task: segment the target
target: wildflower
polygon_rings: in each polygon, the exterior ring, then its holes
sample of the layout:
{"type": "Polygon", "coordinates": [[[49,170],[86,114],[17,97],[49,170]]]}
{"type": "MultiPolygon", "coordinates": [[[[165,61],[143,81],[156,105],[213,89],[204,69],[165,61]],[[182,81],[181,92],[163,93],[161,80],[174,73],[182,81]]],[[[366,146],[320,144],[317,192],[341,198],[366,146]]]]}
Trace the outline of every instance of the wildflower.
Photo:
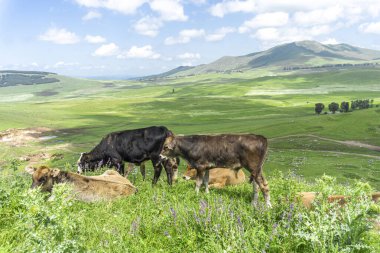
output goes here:
{"type": "Polygon", "coordinates": [[[170,210],[172,214],[174,221],[176,220],[177,216],[177,214],[175,210],[173,209],[175,208],[170,207],[170,210]]]}
{"type": "Polygon", "coordinates": [[[131,230],[130,230],[132,235],[134,235],[138,232],[140,220],[140,217],[138,217],[132,222],[131,226],[131,230]]]}

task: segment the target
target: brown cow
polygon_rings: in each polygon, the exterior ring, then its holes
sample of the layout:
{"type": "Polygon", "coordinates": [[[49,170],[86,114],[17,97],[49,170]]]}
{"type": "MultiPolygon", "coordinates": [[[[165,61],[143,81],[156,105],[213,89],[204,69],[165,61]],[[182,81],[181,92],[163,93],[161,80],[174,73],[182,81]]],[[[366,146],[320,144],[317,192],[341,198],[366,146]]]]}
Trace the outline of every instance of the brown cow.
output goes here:
{"type": "Polygon", "coordinates": [[[224,134],[222,135],[202,135],[180,136],[171,136],[167,137],[160,155],[161,159],[166,159],[179,156],[183,157],[189,164],[189,165],[197,170],[196,191],[198,193],[201,185],[204,184],[206,189],[206,193],[208,193],[209,170],[215,168],[228,168],[237,170],[243,167],[250,172],[253,185],[253,197],[252,204],[256,207],[258,198],[258,187],[262,191],[267,206],[271,207],[269,190],[269,186],[262,173],[262,168],[268,148],[267,139],[263,136],[251,134],[224,134]]]}
{"type": "Polygon", "coordinates": [[[137,188],[132,185],[129,180],[123,177],[115,171],[106,171],[103,175],[97,176],[84,176],[69,172],[61,171],[58,169],[51,169],[45,166],[42,166],[37,169],[35,168],[26,168],[25,171],[32,175],[33,182],[31,188],[41,187],[42,192],[43,191],[51,192],[55,184],[60,183],[67,183],[73,185],[73,192],[76,198],[83,201],[90,202],[101,200],[110,200],[122,196],[128,196],[137,192],[137,188]]]}
{"type": "MultiPolygon", "coordinates": [[[[224,188],[225,186],[232,185],[237,185],[246,182],[246,177],[243,171],[241,170],[238,171],[224,168],[215,168],[209,171],[209,187],[212,188],[224,188]]],[[[186,171],[184,174],[183,178],[186,180],[195,180],[197,175],[197,170],[188,166],[186,171]]]]}
{"type": "MultiPolygon", "coordinates": [[[[299,194],[298,192],[296,197],[300,199],[304,207],[308,208],[306,209],[310,209],[312,208],[312,204],[315,199],[318,195],[320,193],[314,192],[300,192],[299,194]]],[[[340,195],[331,195],[327,197],[327,199],[328,203],[332,203],[337,202],[340,206],[344,206],[351,197],[350,196],[340,195]]],[[[371,199],[376,203],[380,201],[380,192],[376,192],[371,194],[371,199]]]]}

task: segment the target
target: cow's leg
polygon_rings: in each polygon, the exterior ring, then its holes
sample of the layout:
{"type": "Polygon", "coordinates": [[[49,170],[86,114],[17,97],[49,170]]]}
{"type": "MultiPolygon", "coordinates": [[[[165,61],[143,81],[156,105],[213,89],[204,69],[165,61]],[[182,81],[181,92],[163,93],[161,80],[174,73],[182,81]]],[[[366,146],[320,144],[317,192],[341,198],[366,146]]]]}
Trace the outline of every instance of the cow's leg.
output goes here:
{"type": "Polygon", "coordinates": [[[144,181],[145,181],[146,174],[145,167],[145,163],[144,162],[140,164],[140,172],[142,176],[144,181]]]}
{"type": "Polygon", "coordinates": [[[127,170],[126,171],[126,175],[125,176],[127,177],[133,169],[134,167],[135,166],[131,163],[128,163],[127,170]]]}
{"type": "Polygon", "coordinates": [[[173,168],[171,164],[170,163],[166,163],[165,165],[164,163],[164,167],[167,175],[167,180],[169,185],[172,185],[172,174],[173,168]]]}
{"type": "Polygon", "coordinates": [[[255,178],[256,182],[259,186],[264,196],[264,201],[265,199],[266,204],[268,207],[272,207],[270,201],[269,187],[268,183],[262,174],[261,173],[256,177],[255,178]]]}
{"type": "Polygon", "coordinates": [[[154,177],[152,183],[154,185],[156,184],[160,176],[162,170],[162,166],[160,161],[158,160],[160,159],[152,159],[152,163],[154,168],[154,177]]]}
{"type": "Polygon", "coordinates": [[[256,182],[254,178],[252,178],[253,192],[252,200],[252,204],[255,208],[257,206],[258,198],[259,185],[256,182]]]}
{"type": "Polygon", "coordinates": [[[174,166],[173,164],[172,173],[172,179],[173,181],[177,181],[178,175],[178,166],[176,163],[174,166]]]}
{"type": "Polygon", "coordinates": [[[121,161],[119,161],[116,165],[117,170],[119,173],[120,174],[124,176],[125,176],[124,163],[121,161]]]}
{"type": "Polygon", "coordinates": [[[264,199],[268,207],[271,207],[269,191],[269,186],[262,173],[262,167],[264,160],[263,160],[256,162],[252,161],[248,161],[246,166],[245,167],[251,174],[250,178],[250,182],[252,182],[253,186],[253,198],[252,203],[254,206],[258,204],[257,203],[258,195],[257,197],[258,187],[259,187],[264,196],[264,199]]]}
{"type": "Polygon", "coordinates": [[[196,184],[196,188],[195,188],[197,195],[199,192],[199,190],[201,186],[203,181],[204,171],[197,170],[196,184]]]}
{"type": "Polygon", "coordinates": [[[205,192],[208,193],[209,193],[209,185],[208,187],[209,180],[209,170],[206,170],[203,177],[203,183],[205,186],[205,192]]]}

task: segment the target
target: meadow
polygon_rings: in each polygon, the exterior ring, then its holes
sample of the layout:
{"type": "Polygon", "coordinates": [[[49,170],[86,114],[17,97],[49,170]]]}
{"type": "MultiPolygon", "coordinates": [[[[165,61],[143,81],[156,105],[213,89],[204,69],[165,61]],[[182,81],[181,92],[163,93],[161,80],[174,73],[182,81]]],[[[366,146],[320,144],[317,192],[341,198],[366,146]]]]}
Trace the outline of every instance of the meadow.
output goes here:
{"type": "MultiPolygon", "coordinates": [[[[371,229],[371,219],[379,214],[379,206],[372,204],[363,196],[380,189],[380,161],[379,152],[364,147],[348,145],[346,141],[380,146],[380,107],[346,113],[319,115],[314,114],[314,104],[347,101],[358,99],[372,99],[380,105],[380,71],[376,68],[303,74],[289,72],[279,75],[265,71],[225,74],[215,74],[142,81],[101,81],[59,77],[59,83],[30,86],[16,86],[1,88],[0,101],[0,131],[12,128],[46,127],[50,129],[45,135],[53,138],[14,146],[0,142],[0,252],[149,252],[222,252],[379,252],[379,232],[371,229]],[[89,151],[106,134],[113,131],[143,127],[151,125],[164,125],[177,134],[238,133],[248,132],[265,135],[269,139],[270,151],[263,169],[269,180],[274,207],[270,210],[261,207],[254,209],[250,204],[252,188],[249,184],[195,195],[194,183],[180,180],[171,187],[166,184],[166,176],[162,175],[157,187],[151,187],[152,169],[148,163],[148,180],[144,181],[135,171],[130,178],[140,191],[137,195],[112,202],[89,204],[67,199],[67,186],[57,187],[53,199],[46,201],[46,195],[28,189],[31,183],[30,176],[22,171],[28,161],[19,161],[22,156],[42,153],[59,154],[56,158],[42,160],[38,163],[73,171],[80,152],[89,151]],[[318,206],[310,212],[290,202],[298,191],[320,191],[324,197],[330,194],[345,194],[357,197],[344,209],[328,204],[322,196],[318,201],[318,206]]],[[[180,173],[185,169],[185,161],[181,162],[180,173]]]]}

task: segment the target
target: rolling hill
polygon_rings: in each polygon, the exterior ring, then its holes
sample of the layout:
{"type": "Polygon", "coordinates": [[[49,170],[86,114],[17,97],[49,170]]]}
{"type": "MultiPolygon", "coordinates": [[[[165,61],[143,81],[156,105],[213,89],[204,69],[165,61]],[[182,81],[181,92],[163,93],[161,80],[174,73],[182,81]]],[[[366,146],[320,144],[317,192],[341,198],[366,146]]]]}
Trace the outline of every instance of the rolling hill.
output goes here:
{"type": "Polygon", "coordinates": [[[281,45],[263,51],[241,56],[225,56],[211,63],[190,67],[182,66],[158,75],[146,77],[147,78],[157,78],[194,75],[210,73],[222,73],[241,72],[264,68],[270,68],[278,71],[298,69],[305,69],[316,67],[320,69],[321,67],[350,66],[358,66],[376,64],[377,61],[380,61],[380,51],[366,49],[345,44],[327,45],[314,41],[301,41],[299,42],[294,42],[281,45]]]}

